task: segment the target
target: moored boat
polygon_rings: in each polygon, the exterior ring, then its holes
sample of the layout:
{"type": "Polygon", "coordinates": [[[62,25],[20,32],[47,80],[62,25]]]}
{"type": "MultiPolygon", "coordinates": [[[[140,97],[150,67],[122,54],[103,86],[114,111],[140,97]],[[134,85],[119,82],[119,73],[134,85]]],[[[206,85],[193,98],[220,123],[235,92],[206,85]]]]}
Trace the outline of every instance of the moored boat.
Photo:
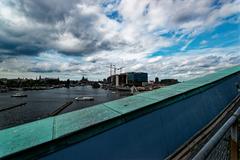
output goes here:
{"type": "Polygon", "coordinates": [[[12,95],[10,96],[12,97],[27,97],[29,95],[22,93],[16,93],[12,95]]]}
{"type": "Polygon", "coordinates": [[[87,96],[85,97],[76,97],[75,100],[80,101],[93,101],[94,99],[94,97],[87,96]]]}

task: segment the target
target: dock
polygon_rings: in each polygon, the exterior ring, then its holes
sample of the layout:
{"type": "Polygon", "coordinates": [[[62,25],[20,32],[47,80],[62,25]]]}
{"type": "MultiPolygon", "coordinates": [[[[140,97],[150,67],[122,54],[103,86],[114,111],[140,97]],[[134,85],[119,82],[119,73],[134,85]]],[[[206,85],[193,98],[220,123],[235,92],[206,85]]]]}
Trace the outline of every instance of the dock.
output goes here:
{"type": "Polygon", "coordinates": [[[9,107],[5,107],[1,109],[0,108],[0,112],[6,111],[12,109],[22,106],[28,104],[25,102],[23,103],[22,103],[9,107]]]}
{"type": "Polygon", "coordinates": [[[70,102],[67,102],[63,105],[56,109],[56,110],[49,114],[49,116],[53,116],[57,115],[63,110],[69,106],[74,102],[72,101],[68,101],[70,102]]]}

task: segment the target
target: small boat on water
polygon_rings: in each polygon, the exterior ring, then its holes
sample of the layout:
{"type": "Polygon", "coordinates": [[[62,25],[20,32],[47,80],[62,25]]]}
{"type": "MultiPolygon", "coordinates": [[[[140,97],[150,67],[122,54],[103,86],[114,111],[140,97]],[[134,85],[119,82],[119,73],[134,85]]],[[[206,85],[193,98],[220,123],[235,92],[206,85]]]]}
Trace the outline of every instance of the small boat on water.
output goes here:
{"type": "Polygon", "coordinates": [[[29,95],[22,93],[16,93],[12,95],[10,96],[12,97],[27,97],[29,95]]]}
{"type": "Polygon", "coordinates": [[[132,90],[128,87],[117,87],[115,88],[119,91],[130,91],[132,90]]]}
{"type": "Polygon", "coordinates": [[[93,101],[94,99],[94,97],[87,96],[85,97],[76,97],[75,100],[80,101],[93,101]]]}

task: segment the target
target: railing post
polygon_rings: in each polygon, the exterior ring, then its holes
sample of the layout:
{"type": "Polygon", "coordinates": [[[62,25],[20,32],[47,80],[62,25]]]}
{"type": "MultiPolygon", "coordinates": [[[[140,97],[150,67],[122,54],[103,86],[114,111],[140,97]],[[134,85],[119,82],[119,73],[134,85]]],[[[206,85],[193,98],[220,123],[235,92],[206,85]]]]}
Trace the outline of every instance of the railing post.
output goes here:
{"type": "Polygon", "coordinates": [[[231,128],[231,135],[230,144],[231,160],[238,160],[239,156],[238,145],[239,140],[238,137],[238,118],[234,123],[231,128]]]}

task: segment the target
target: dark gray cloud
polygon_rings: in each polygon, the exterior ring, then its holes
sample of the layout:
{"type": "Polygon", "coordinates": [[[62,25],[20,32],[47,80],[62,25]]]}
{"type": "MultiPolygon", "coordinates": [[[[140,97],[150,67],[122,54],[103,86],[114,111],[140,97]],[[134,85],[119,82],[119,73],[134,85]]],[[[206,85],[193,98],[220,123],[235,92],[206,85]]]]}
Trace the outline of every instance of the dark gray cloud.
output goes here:
{"type": "MultiPolygon", "coordinates": [[[[22,39],[22,43],[21,41],[15,41],[2,36],[0,36],[0,48],[0,54],[11,55],[16,55],[14,56],[21,55],[35,55],[35,54],[40,52],[44,49],[37,44],[39,43],[29,43],[29,41],[22,39]],[[3,50],[6,52],[2,52],[1,50],[3,50]]],[[[32,41],[34,41],[33,39],[32,41]]]]}
{"type": "Polygon", "coordinates": [[[177,23],[184,23],[194,20],[199,19],[197,18],[201,17],[201,15],[197,13],[186,13],[179,15],[175,17],[174,21],[177,23]]]}
{"type": "Polygon", "coordinates": [[[18,9],[24,12],[26,16],[30,17],[35,20],[38,21],[45,23],[56,23],[60,21],[64,21],[66,16],[67,17],[68,17],[72,9],[76,7],[76,4],[79,2],[76,0],[67,0],[69,1],[63,0],[43,0],[39,1],[31,0],[25,0],[21,1],[15,2],[18,7],[18,9]]]}
{"type": "Polygon", "coordinates": [[[30,55],[35,55],[42,51],[50,49],[55,49],[65,54],[70,54],[79,55],[90,54],[97,51],[104,50],[111,50],[113,46],[111,40],[104,39],[104,33],[100,32],[98,26],[100,20],[105,18],[98,5],[92,6],[93,2],[89,2],[78,0],[68,0],[70,1],[62,0],[43,0],[39,1],[27,0],[20,1],[13,0],[4,3],[5,6],[10,7],[13,12],[17,17],[10,15],[20,21],[20,22],[12,20],[0,19],[1,24],[0,25],[0,49],[9,50],[8,54],[15,55],[23,55],[21,54],[30,55]],[[72,44],[68,45],[68,37],[64,37],[65,33],[71,36],[69,39],[75,39],[76,46],[72,44]],[[24,22],[21,22],[22,18],[24,22]]]}
{"type": "Polygon", "coordinates": [[[40,67],[42,68],[34,67],[33,68],[26,70],[29,72],[42,73],[51,73],[62,72],[58,69],[48,69],[44,68],[40,67]]]}
{"type": "Polygon", "coordinates": [[[233,56],[229,58],[229,61],[232,65],[233,64],[239,65],[240,63],[240,56],[233,56]]]}

